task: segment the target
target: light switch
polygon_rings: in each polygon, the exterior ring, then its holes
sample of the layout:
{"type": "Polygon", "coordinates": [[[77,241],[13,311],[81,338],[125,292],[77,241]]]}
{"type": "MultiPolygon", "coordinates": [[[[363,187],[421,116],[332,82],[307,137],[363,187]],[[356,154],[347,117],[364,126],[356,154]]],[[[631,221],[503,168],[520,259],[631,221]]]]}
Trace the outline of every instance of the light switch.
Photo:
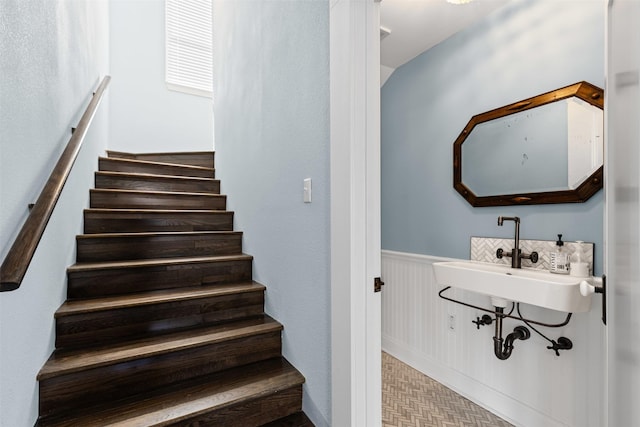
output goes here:
{"type": "Polygon", "coordinates": [[[306,178],[305,180],[304,178],[303,193],[303,199],[304,203],[311,203],[312,197],[312,195],[311,178],[306,178]]]}

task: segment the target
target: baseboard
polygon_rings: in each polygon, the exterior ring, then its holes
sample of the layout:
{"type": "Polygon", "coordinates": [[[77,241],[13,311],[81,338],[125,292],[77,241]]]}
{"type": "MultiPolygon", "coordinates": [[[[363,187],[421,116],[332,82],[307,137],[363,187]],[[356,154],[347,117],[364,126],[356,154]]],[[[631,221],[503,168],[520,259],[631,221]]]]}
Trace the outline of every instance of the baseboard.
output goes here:
{"type": "Polygon", "coordinates": [[[449,388],[478,405],[516,426],[527,427],[564,427],[564,424],[530,407],[523,403],[453,369],[438,363],[427,356],[390,337],[383,334],[382,339],[382,350],[449,388]]]}

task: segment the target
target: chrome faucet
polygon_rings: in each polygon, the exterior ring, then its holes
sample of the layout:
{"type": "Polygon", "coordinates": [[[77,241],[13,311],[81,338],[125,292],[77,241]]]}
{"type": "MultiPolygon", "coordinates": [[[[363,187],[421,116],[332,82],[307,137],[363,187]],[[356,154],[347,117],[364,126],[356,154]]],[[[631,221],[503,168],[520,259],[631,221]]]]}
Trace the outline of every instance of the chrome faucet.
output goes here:
{"type": "Polygon", "coordinates": [[[519,245],[520,239],[519,235],[520,231],[520,218],[516,216],[514,217],[498,216],[498,226],[503,226],[503,222],[506,220],[515,222],[515,229],[514,248],[512,249],[510,254],[505,252],[502,248],[498,249],[496,253],[497,258],[501,259],[503,256],[511,257],[511,268],[521,268],[521,259],[529,259],[535,264],[538,260],[538,252],[533,252],[530,254],[522,254],[519,245]]]}

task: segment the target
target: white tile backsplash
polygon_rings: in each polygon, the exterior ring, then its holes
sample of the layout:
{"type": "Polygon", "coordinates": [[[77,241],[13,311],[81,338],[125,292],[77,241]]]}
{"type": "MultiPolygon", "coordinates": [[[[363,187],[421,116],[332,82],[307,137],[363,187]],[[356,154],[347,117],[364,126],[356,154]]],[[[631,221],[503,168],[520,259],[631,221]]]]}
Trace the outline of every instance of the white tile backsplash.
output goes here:
{"type": "MultiPolygon", "coordinates": [[[[514,239],[481,237],[471,237],[470,252],[470,260],[511,265],[511,259],[506,256],[499,260],[496,255],[497,250],[501,248],[508,253],[513,249],[514,239]]],[[[529,254],[533,251],[537,252],[539,256],[538,262],[534,264],[528,259],[522,259],[522,267],[549,270],[550,263],[549,258],[549,253],[558,250],[555,241],[547,240],[536,240],[520,239],[520,248],[522,253],[529,254]]],[[[594,244],[589,242],[584,242],[583,245],[585,261],[589,263],[590,275],[593,275],[593,264],[594,244]]],[[[576,250],[578,246],[578,242],[564,241],[563,251],[573,254],[576,250]]]]}

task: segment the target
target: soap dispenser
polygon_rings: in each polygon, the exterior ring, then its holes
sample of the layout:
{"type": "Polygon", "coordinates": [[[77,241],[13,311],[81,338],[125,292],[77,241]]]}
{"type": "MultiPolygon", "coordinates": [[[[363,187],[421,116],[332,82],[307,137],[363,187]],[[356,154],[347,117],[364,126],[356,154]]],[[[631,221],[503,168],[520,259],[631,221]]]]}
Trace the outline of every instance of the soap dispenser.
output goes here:
{"type": "Polygon", "coordinates": [[[570,266],[569,261],[569,256],[567,252],[563,249],[564,243],[562,240],[562,234],[558,234],[558,239],[556,242],[556,250],[550,253],[550,272],[560,274],[569,274],[569,270],[570,266]]]}
{"type": "Polygon", "coordinates": [[[572,276],[583,277],[587,277],[590,275],[590,271],[589,264],[586,260],[586,256],[584,252],[583,241],[576,241],[577,247],[574,253],[571,257],[570,266],[570,273],[572,276]]]}

